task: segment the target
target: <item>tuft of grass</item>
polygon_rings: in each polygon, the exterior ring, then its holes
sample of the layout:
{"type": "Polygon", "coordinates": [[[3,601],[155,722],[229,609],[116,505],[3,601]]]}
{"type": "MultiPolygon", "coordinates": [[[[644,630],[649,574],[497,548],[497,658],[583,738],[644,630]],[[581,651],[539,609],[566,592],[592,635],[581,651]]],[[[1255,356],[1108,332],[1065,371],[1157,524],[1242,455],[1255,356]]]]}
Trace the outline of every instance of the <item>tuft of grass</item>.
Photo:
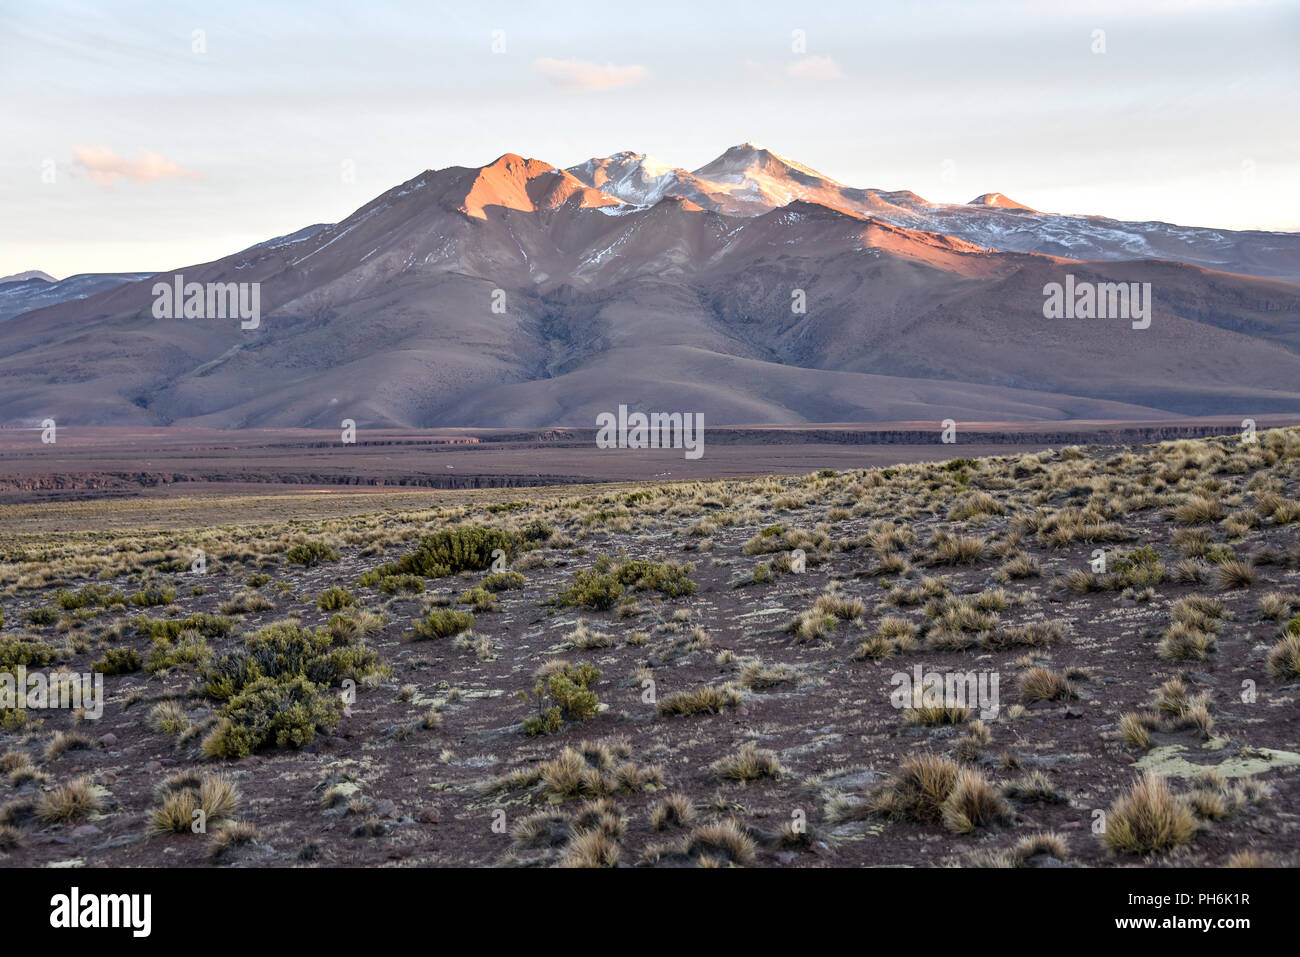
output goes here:
{"type": "Polygon", "coordinates": [[[58,824],[81,820],[100,809],[101,802],[90,778],[83,776],[57,786],[43,795],[37,809],[37,817],[46,824],[58,824]]]}
{"type": "Polygon", "coordinates": [[[650,811],[650,823],[653,829],[657,831],[691,827],[696,817],[695,810],[689,798],[679,792],[663,797],[650,811]]]}
{"type": "Polygon", "coordinates": [[[1106,825],[1102,837],[1104,844],[1114,852],[1124,854],[1145,854],[1165,851],[1190,843],[1197,830],[1196,819],[1192,811],[1172,794],[1164,778],[1148,770],[1111,807],[1106,816],[1106,825]]]}
{"type": "Polygon", "coordinates": [[[658,713],[662,716],[688,716],[702,714],[718,714],[727,708],[734,707],[740,704],[743,695],[730,683],[718,686],[708,685],[689,691],[675,692],[660,699],[657,706],[658,713]]]}
{"type": "Polygon", "coordinates": [[[753,742],[747,742],[736,754],[716,760],[711,766],[715,775],[722,779],[740,781],[746,783],[763,779],[779,779],[784,772],[773,751],[758,748],[753,742]]]}
{"type": "Polygon", "coordinates": [[[1071,682],[1063,675],[1043,667],[1031,667],[1020,676],[1019,683],[1021,694],[1026,704],[1040,701],[1054,701],[1070,699],[1076,696],[1071,682]]]}
{"type": "MultiPolygon", "coordinates": [[[[1271,676],[1281,679],[1291,679],[1300,677],[1300,635],[1288,628],[1288,632],[1269,650],[1266,660],[1268,670],[1271,676]]],[[[1293,625],[1297,619],[1292,619],[1293,625]]]]}
{"type": "Polygon", "coordinates": [[[1256,576],[1256,570],[1251,562],[1238,559],[1232,559],[1219,564],[1214,573],[1216,586],[1221,590],[1227,590],[1248,587],[1254,583],[1256,576]]]}

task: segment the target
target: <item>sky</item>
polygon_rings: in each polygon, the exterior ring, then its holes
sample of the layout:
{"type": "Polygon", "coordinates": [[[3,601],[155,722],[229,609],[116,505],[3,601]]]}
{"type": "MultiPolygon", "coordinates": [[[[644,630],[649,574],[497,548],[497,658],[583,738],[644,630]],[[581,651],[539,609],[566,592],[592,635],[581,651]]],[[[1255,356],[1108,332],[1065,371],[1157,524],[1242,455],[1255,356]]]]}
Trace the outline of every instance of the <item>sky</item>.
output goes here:
{"type": "Polygon", "coordinates": [[[629,4],[477,2],[77,2],[0,0],[0,275],[41,268],[58,278],[81,272],[164,271],[217,258],[312,223],[337,221],[382,192],[430,167],[481,166],[507,151],[565,166],[628,149],[692,170],[746,140],[764,146],[851,186],[912,190],[935,202],[963,202],[993,190],[1039,210],[1214,227],[1300,230],[1300,0],[862,0],[802,3],[723,0],[629,4]]]}

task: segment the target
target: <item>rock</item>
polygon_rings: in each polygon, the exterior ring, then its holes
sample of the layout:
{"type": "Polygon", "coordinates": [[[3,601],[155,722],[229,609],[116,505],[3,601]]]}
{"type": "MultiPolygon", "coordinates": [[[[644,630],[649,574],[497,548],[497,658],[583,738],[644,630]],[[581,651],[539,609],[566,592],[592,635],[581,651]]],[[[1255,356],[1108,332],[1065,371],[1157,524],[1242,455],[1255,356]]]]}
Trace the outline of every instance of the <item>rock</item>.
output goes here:
{"type": "Polygon", "coordinates": [[[1075,719],[1084,717],[1084,711],[1080,708],[1071,706],[1066,708],[1064,714],[1065,718],[1070,719],[1075,719]]]}
{"type": "Polygon", "coordinates": [[[106,748],[111,748],[117,744],[119,740],[115,733],[109,732],[99,738],[99,743],[106,748]]]}
{"type": "Polygon", "coordinates": [[[375,802],[374,811],[378,816],[386,818],[392,818],[396,816],[397,812],[395,802],[389,799],[382,799],[375,802]]]}
{"type": "Polygon", "coordinates": [[[100,836],[104,832],[98,827],[91,824],[84,824],[73,829],[68,836],[74,841],[78,842],[92,840],[100,836]]]}
{"type": "Polygon", "coordinates": [[[416,815],[416,820],[422,823],[429,824],[436,824],[440,823],[440,814],[436,808],[423,808],[416,815]]]}
{"type": "Polygon", "coordinates": [[[153,760],[146,763],[143,768],[146,773],[153,774],[157,774],[161,772],[163,768],[162,762],[157,760],[153,760]]]}

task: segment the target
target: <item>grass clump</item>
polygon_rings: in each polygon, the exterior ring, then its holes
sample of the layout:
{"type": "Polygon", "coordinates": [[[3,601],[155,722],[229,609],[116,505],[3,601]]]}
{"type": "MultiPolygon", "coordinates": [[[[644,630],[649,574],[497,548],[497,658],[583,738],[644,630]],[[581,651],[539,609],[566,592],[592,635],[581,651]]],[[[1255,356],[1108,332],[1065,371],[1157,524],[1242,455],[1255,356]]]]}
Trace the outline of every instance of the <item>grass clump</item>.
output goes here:
{"type": "Polygon", "coordinates": [[[1165,779],[1156,773],[1148,771],[1134,783],[1131,789],[1114,803],[1107,814],[1102,840],[1113,851],[1124,854],[1143,854],[1165,851],[1189,843],[1197,831],[1196,818],[1192,811],[1172,794],[1165,779]]]}
{"type": "Polygon", "coordinates": [[[657,707],[658,713],[662,716],[688,716],[700,714],[719,714],[727,708],[737,706],[742,699],[740,692],[728,683],[720,686],[706,685],[692,691],[675,692],[659,700],[657,707]]]}

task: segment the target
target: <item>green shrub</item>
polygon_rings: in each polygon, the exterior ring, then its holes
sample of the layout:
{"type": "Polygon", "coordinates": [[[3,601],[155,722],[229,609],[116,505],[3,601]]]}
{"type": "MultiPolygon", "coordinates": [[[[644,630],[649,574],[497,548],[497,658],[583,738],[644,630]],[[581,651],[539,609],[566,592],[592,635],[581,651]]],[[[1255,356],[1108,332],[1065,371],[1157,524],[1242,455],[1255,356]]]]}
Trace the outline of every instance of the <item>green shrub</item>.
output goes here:
{"type": "Polygon", "coordinates": [[[578,571],[569,587],[560,591],[557,598],[561,605],[588,607],[599,610],[607,610],[615,605],[624,593],[624,587],[613,574],[602,572],[599,563],[595,567],[578,571]]]}
{"type": "Polygon", "coordinates": [[[522,587],[527,581],[521,573],[513,571],[506,571],[485,576],[481,583],[482,588],[494,593],[522,587]]]}
{"type": "Polygon", "coordinates": [[[599,714],[599,698],[589,687],[599,679],[602,673],[588,662],[574,666],[566,662],[562,668],[538,679],[533,691],[538,713],[524,720],[523,729],[529,736],[553,733],[561,728],[566,721],[582,721],[599,714]]]}
{"type": "Polygon", "coordinates": [[[59,652],[54,646],[42,641],[30,641],[19,639],[5,638],[0,640],[0,670],[12,670],[16,665],[31,666],[45,666],[54,662],[59,657],[59,652]]]}
{"type": "Polygon", "coordinates": [[[197,670],[206,667],[212,652],[206,640],[198,631],[191,629],[182,631],[173,639],[162,635],[153,639],[151,648],[145,660],[144,667],[148,673],[153,674],[163,670],[192,664],[197,670]]]}
{"type": "Polygon", "coordinates": [[[1143,586],[1159,584],[1164,579],[1164,570],[1158,553],[1150,546],[1143,546],[1122,556],[1115,561],[1114,570],[1120,587],[1143,586]]]}
{"type": "Polygon", "coordinates": [[[446,638],[468,629],[474,624],[474,616],[465,612],[435,608],[429,612],[423,620],[417,623],[407,640],[426,640],[446,638]]]}
{"type": "Polygon", "coordinates": [[[500,607],[492,593],[481,587],[476,587],[463,592],[458,598],[458,603],[471,605],[474,612],[479,613],[495,611],[499,611],[500,607]]]}
{"type": "Polygon", "coordinates": [[[244,648],[222,656],[205,669],[203,677],[205,692],[211,697],[219,699],[232,698],[248,686],[264,678],[280,680],[301,676],[312,683],[328,687],[346,678],[358,680],[382,668],[376,651],[360,643],[339,645],[328,627],[312,630],[291,622],[271,624],[246,639],[244,648]]]}
{"type": "Polygon", "coordinates": [[[176,597],[176,592],[174,588],[165,587],[140,590],[129,597],[129,603],[141,607],[150,607],[172,603],[176,597]]]}
{"type": "Polygon", "coordinates": [[[413,574],[381,575],[376,571],[365,573],[359,581],[360,585],[376,585],[381,593],[388,594],[393,594],[399,591],[420,594],[425,591],[425,583],[423,578],[413,574]]]}
{"type": "Polygon", "coordinates": [[[554,533],[552,527],[540,520],[534,519],[525,526],[521,533],[522,540],[532,546],[538,545],[550,539],[554,533]]]}
{"type": "Polygon", "coordinates": [[[24,616],[29,623],[35,626],[43,626],[52,625],[58,622],[60,615],[56,609],[47,607],[43,607],[28,610],[24,616]]]}
{"type": "Polygon", "coordinates": [[[108,607],[114,604],[120,604],[125,602],[124,597],[110,587],[90,584],[74,593],[62,588],[53,594],[54,601],[64,610],[73,610],[89,607],[108,607]]]}
{"type": "Polygon", "coordinates": [[[342,702],[302,675],[294,675],[280,679],[265,677],[256,679],[231,698],[223,711],[223,719],[202,743],[202,752],[206,757],[232,759],[242,757],[269,746],[300,748],[310,743],[318,732],[328,731],[338,724],[342,702]]]}
{"type": "Polygon", "coordinates": [[[311,567],[321,564],[335,562],[340,560],[340,553],[330,546],[322,542],[309,540],[295,545],[286,551],[285,556],[290,563],[311,567]]]}
{"type": "Polygon", "coordinates": [[[141,660],[139,654],[132,649],[118,648],[107,649],[103,658],[92,665],[92,669],[97,672],[110,675],[135,672],[141,669],[141,660]]]}
{"type": "Polygon", "coordinates": [[[246,579],[245,584],[247,587],[255,589],[260,588],[266,584],[271,580],[269,575],[262,573],[253,573],[246,579]]]}
{"type": "Polygon", "coordinates": [[[690,565],[681,565],[671,562],[665,563],[636,560],[622,563],[615,572],[617,578],[624,586],[629,586],[635,591],[655,591],[671,598],[686,596],[694,593],[697,585],[688,577],[694,567],[690,565]]]}
{"type": "Polygon", "coordinates": [[[614,606],[628,588],[633,591],[656,591],[670,598],[693,594],[697,585],[688,577],[694,566],[639,560],[634,560],[616,564],[610,558],[602,557],[593,567],[578,572],[569,588],[561,590],[557,598],[560,604],[606,610],[614,606]]]}
{"type": "Polygon", "coordinates": [[[380,575],[418,574],[426,578],[438,578],[466,570],[485,570],[492,564],[494,551],[500,548],[508,560],[518,543],[517,537],[504,531],[478,526],[461,526],[422,537],[415,550],[397,560],[378,569],[380,575]]]}
{"type": "Polygon", "coordinates": [[[196,613],[185,619],[152,619],[140,614],[131,620],[139,636],[155,640],[175,641],[183,631],[195,631],[207,638],[224,638],[234,633],[235,621],[227,616],[205,613],[196,613]]]}
{"type": "Polygon", "coordinates": [[[320,594],[317,603],[318,608],[323,611],[334,611],[356,604],[356,597],[346,589],[338,586],[332,586],[320,594]]]}

